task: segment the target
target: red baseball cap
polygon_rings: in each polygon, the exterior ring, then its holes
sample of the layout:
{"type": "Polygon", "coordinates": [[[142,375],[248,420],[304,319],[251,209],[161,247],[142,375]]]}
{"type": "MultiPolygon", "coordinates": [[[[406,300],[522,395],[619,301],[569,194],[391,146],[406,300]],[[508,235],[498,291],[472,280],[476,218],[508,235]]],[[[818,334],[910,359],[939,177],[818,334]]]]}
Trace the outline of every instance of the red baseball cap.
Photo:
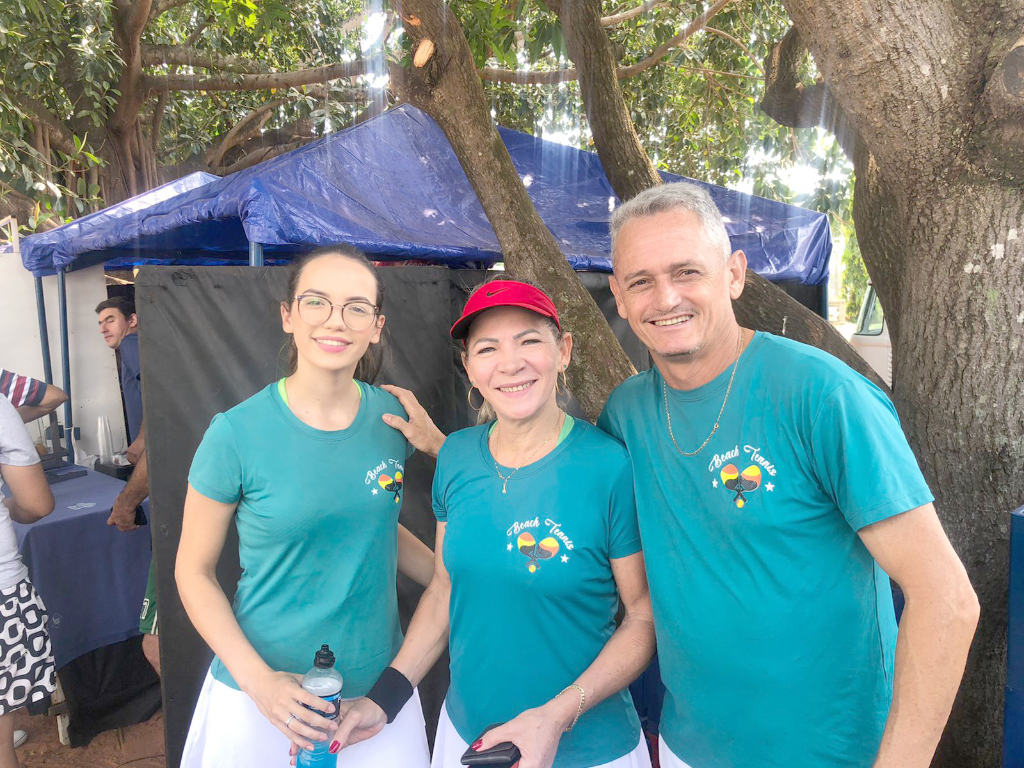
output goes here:
{"type": "Polygon", "coordinates": [[[553,320],[556,326],[561,330],[560,320],[554,304],[547,294],[535,287],[526,283],[510,280],[495,280],[479,286],[470,296],[460,317],[452,327],[450,333],[453,339],[462,340],[466,338],[471,321],[480,313],[488,309],[507,306],[524,308],[553,320]]]}

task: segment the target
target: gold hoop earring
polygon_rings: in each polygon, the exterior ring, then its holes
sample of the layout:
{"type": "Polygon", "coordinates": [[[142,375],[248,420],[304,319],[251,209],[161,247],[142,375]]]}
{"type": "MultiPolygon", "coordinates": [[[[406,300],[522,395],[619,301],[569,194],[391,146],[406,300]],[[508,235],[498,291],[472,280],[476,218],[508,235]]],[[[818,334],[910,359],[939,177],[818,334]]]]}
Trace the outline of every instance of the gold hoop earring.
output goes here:
{"type": "Polygon", "coordinates": [[[556,391],[561,394],[569,390],[566,370],[567,366],[563,366],[559,372],[556,387],[556,391]]]}
{"type": "Polygon", "coordinates": [[[481,402],[479,406],[472,404],[472,392],[475,390],[479,392],[475,385],[471,385],[471,386],[467,392],[467,400],[470,408],[475,411],[479,411],[483,407],[485,400],[481,392],[481,402]]]}

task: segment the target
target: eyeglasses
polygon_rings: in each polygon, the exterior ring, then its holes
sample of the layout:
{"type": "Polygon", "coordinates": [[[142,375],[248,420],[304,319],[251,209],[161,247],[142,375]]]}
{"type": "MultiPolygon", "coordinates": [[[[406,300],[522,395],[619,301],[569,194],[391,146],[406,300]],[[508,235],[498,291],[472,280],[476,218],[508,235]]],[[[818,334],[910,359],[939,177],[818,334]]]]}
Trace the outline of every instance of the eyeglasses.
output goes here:
{"type": "Polygon", "coordinates": [[[365,330],[371,326],[380,309],[367,301],[358,300],[336,305],[324,297],[316,295],[301,295],[296,297],[299,316],[306,323],[312,326],[319,326],[327,323],[336,307],[340,310],[342,320],[347,328],[354,331],[360,331],[365,330]]]}

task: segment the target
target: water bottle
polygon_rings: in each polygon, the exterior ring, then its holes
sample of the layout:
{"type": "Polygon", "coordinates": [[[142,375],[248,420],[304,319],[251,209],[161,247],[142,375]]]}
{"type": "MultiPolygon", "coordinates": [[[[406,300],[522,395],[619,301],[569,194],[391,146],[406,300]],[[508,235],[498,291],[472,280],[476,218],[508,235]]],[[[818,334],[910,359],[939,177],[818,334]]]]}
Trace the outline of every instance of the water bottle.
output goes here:
{"type": "MultiPolygon", "coordinates": [[[[328,645],[324,644],[315,654],[313,667],[304,676],[301,684],[303,689],[315,696],[335,704],[339,701],[343,684],[342,675],[334,668],[335,658],[328,645]]],[[[313,750],[300,749],[297,759],[297,768],[333,768],[336,764],[337,756],[329,753],[330,740],[312,742],[314,746],[313,750]]],[[[336,708],[334,712],[329,714],[318,710],[313,710],[318,714],[334,721],[340,716],[336,708]]]]}

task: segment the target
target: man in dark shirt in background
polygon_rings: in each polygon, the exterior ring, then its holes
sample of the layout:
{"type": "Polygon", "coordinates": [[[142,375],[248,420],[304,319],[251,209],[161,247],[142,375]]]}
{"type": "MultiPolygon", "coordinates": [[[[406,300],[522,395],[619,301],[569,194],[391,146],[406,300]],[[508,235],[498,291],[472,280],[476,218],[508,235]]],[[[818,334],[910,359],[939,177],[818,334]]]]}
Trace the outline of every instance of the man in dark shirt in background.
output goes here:
{"type": "MultiPolygon", "coordinates": [[[[148,468],[145,450],[145,428],[142,405],[139,345],[137,332],[138,320],[133,302],[123,297],[114,297],[100,303],[96,309],[100,331],[107,345],[120,353],[121,386],[128,425],[128,441],[127,457],[135,466],[132,476],[115,501],[107,525],[116,525],[121,532],[136,530],[136,510],[149,494],[148,468]]],[[[145,597],[141,612],[139,629],[143,636],[143,651],[156,671],[160,673],[155,570],[151,562],[145,597]]]]}

